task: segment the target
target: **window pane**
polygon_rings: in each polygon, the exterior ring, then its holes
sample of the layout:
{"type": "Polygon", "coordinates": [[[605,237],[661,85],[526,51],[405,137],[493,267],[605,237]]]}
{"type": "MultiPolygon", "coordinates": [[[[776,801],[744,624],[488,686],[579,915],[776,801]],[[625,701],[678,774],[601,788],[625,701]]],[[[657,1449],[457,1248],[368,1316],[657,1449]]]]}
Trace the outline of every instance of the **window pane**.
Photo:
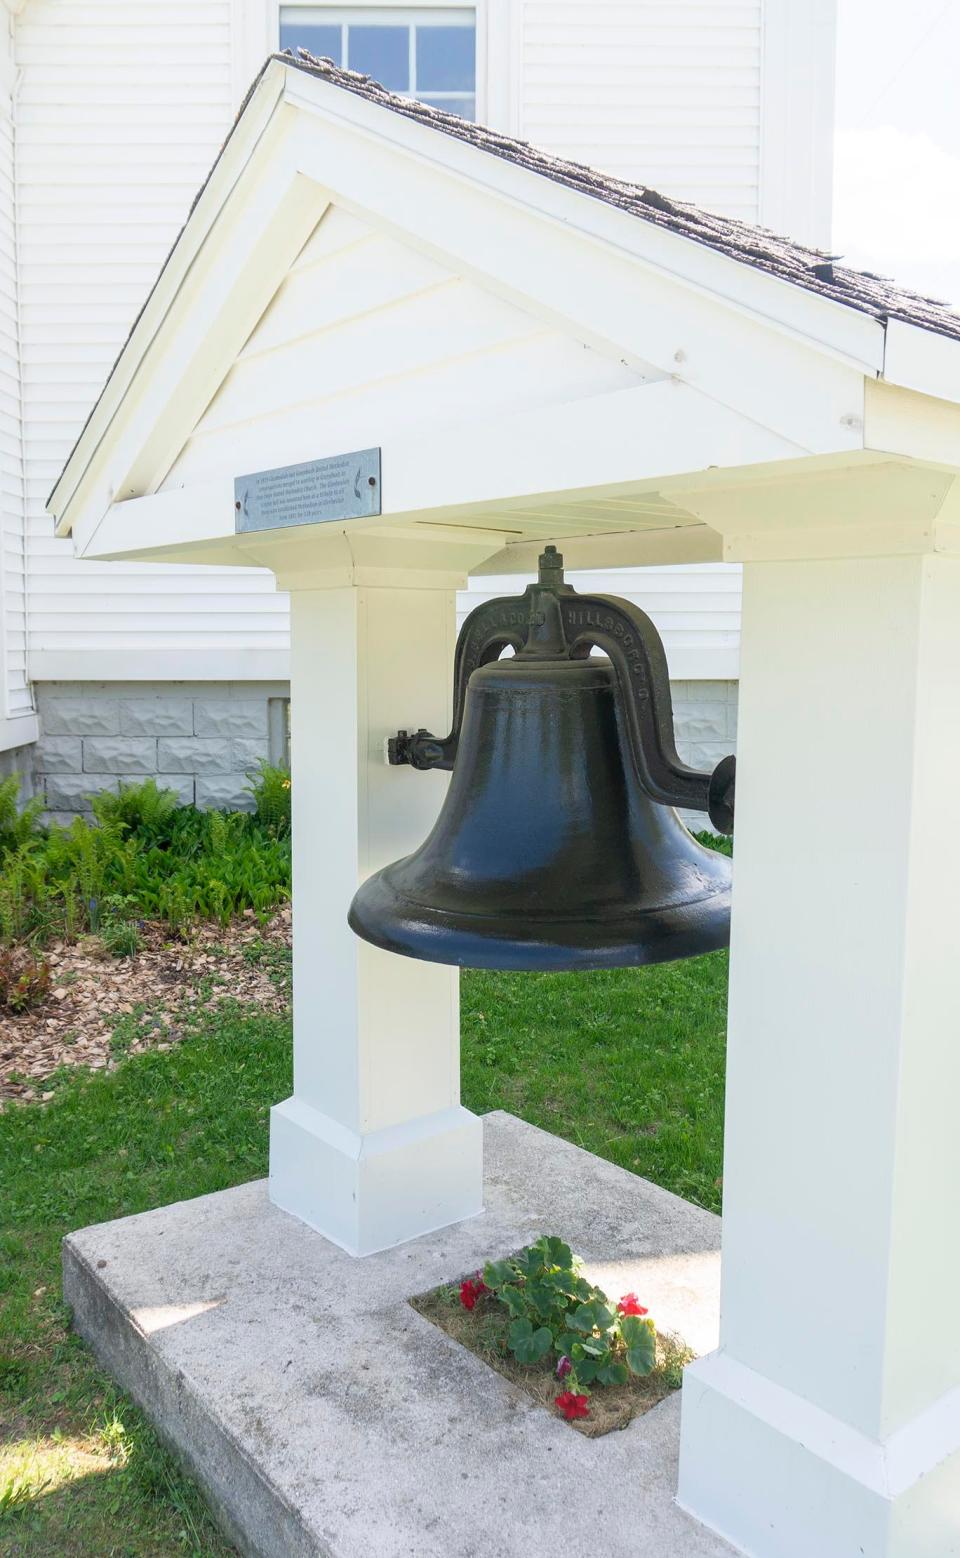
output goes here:
{"type": "Polygon", "coordinates": [[[371,76],[389,89],[402,92],[409,91],[409,29],[405,26],[375,25],[351,25],[348,30],[348,68],[371,76]]]}
{"type": "Polygon", "coordinates": [[[302,46],[315,56],[332,58],[337,65],[342,64],[341,54],[342,30],[339,25],[315,25],[281,19],[280,28],[280,48],[295,51],[302,46]]]}
{"type": "Polygon", "coordinates": [[[428,92],[457,91],[472,93],[475,87],[475,30],[467,26],[418,25],[416,31],[416,73],[417,95],[421,97],[428,92]]]}
{"type": "Polygon", "coordinates": [[[473,96],[469,96],[453,94],[446,96],[440,96],[418,93],[419,100],[430,105],[461,117],[472,122],[475,120],[475,100],[473,96]]]}

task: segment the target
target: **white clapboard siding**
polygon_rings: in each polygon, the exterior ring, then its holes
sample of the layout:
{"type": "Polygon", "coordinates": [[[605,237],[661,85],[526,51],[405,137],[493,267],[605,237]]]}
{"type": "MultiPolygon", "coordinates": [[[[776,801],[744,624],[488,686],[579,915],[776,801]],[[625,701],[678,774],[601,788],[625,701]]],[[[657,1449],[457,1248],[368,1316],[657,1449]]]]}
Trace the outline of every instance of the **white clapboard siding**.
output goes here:
{"type": "Polygon", "coordinates": [[[610,0],[587,4],[580,0],[523,0],[520,24],[520,132],[523,137],[562,156],[592,164],[623,178],[644,182],[663,192],[745,220],[757,221],[759,206],[761,83],[761,0],[660,0],[610,0]]]}
{"type": "Polygon", "coordinates": [[[22,462],[18,327],[14,127],[12,101],[14,71],[7,13],[0,10],[0,553],[0,673],[3,679],[0,700],[0,748],[17,745],[17,725],[32,713],[33,705],[27,674],[26,574],[25,566],[23,466],[22,462]]]}
{"type": "Polygon", "coordinates": [[[256,649],[267,655],[259,669],[281,673],[287,644],[287,610],[269,575],[258,572],[76,563],[68,541],[55,539],[44,501],[224,138],[232,117],[231,27],[238,10],[229,0],[114,0],[31,0],[16,25],[16,57],[21,76],[17,107],[20,292],[26,491],[30,577],[29,651],[32,674],[40,680],[128,675],[162,680],[175,660],[182,675],[184,653],[195,653],[195,676],[225,675],[240,648],[248,652],[247,667],[257,674],[256,649]]]}
{"type": "Polygon", "coordinates": [[[354,218],[335,208],[328,210],[281,285],[167,477],[165,487],[305,459],[315,450],[319,431],[327,450],[373,446],[398,429],[428,425],[441,436],[445,423],[559,403],[642,383],[639,373],[446,270],[411,248],[364,227],[354,218]]]}

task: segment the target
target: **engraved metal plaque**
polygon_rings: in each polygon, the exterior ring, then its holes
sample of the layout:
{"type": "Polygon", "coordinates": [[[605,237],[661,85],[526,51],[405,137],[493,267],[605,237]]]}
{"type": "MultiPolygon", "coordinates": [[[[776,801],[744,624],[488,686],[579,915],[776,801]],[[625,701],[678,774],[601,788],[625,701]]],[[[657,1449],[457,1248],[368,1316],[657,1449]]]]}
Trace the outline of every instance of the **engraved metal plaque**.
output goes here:
{"type": "Polygon", "coordinates": [[[235,478],[235,531],[241,533],[336,521],[379,515],[381,511],[380,448],[373,448],[253,473],[235,478]]]}

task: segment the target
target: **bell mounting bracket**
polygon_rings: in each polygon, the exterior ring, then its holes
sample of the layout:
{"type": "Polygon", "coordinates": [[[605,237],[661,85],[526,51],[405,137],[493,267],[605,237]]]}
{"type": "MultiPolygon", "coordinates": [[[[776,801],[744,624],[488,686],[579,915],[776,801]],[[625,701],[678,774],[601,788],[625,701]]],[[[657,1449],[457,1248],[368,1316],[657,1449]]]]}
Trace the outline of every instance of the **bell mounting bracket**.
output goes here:
{"type": "Polygon", "coordinates": [[[733,832],[735,785],[735,757],[727,756],[710,772],[701,772],[683,763],[676,750],[669,676],[663,645],[651,619],[638,606],[616,597],[581,594],[563,580],[563,557],[550,545],[540,557],[538,582],[528,585],[522,596],[496,599],[479,605],[466,619],[458,639],[455,653],[453,718],[450,734],[440,739],[424,729],[412,733],[401,729],[387,742],[388,761],[393,765],[407,764],[419,770],[454,768],[469,678],[477,668],[498,659],[508,646],[523,660],[585,659],[594,647],[607,654],[619,682],[632,753],[641,787],[654,802],[706,812],[719,833],[733,832]]]}

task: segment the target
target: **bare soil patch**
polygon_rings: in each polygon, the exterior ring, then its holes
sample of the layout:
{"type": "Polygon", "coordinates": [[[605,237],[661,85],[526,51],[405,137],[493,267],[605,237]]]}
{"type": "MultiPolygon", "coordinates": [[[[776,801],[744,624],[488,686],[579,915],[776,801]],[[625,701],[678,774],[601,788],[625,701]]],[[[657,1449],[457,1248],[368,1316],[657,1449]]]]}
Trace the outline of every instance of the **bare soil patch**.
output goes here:
{"type": "Polygon", "coordinates": [[[250,910],[227,926],[203,923],[179,941],[164,924],[145,923],[141,929],[142,949],[131,957],[112,957],[94,935],[43,949],[50,966],[50,989],[41,1002],[22,1013],[0,1015],[0,1109],[12,1102],[47,1101],[54,1093],[44,1085],[62,1066],[109,1070],[127,1055],[150,1049],[168,1049],[182,1038],[184,1017],[199,1004],[228,997],[271,1011],[282,1011],[288,1002],[285,953],[290,943],[291,907],[284,906],[262,927],[250,910]]]}
{"type": "MultiPolygon", "coordinates": [[[[555,1406],[555,1398],[568,1387],[555,1377],[555,1361],[549,1358],[538,1364],[520,1364],[509,1352],[505,1341],[509,1318],[503,1306],[491,1294],[479,1297],[473,1310],[467,1310],[459,1303],[458,1284],[446,1284],[408,1301],[415,1310],[476,1355],[554,1416],[561,1416],[555,1406]]],[[[624,1428],[636,1417],[645,1413],[682,1384],[682,1367],[693,1355],[678,1337],[657,1331],[657,1367],[646,1377],[633,1376],[625,1385],[595,1386],[588,1398],[590,1417],[569,1421],[569,1426],[587,1437],[596,1437],[624,1428]]]]}

